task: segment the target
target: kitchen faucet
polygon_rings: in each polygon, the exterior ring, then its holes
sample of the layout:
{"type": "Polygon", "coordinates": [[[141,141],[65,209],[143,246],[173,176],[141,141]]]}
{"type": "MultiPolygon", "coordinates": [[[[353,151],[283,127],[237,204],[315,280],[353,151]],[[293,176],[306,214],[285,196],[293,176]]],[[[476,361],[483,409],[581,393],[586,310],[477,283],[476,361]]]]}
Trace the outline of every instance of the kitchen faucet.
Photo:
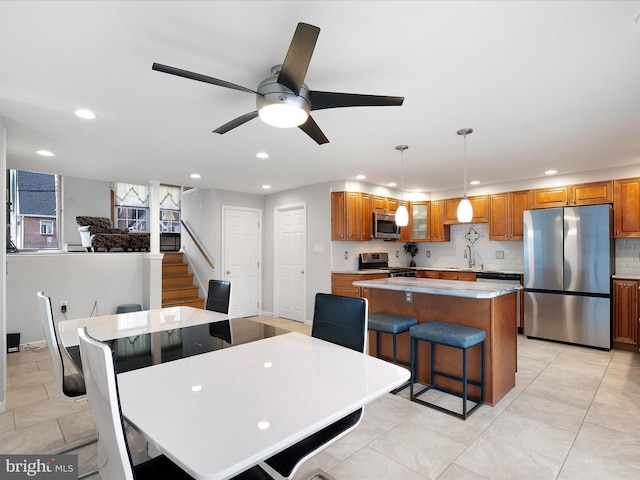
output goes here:
{"type": "Polygon", "coordinates": [[[467,245],[465,248],[464,254],[464,258],[467,259],[468,259],[468,268],[472,268],[474,265],[473,261],[472,260],[472,253],[471,246],[467,245]]]}

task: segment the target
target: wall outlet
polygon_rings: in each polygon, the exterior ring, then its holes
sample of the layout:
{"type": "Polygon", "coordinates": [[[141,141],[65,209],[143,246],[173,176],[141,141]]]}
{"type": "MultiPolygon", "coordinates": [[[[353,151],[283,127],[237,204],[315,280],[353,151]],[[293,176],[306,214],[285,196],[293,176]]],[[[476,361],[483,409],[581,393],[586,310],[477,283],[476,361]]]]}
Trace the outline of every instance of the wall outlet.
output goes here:
{"type": "Polygon", "coordinates": [[[344,259],[347,260],[349,256],[348,251],[345,251],[344,254],[344,259]]]}
{"type": "Polygon", "coordinates": [[[426,253],[426,257],[429,258],[430,258],[431,254],[431,252],[427,250],[426,253]]]}
{"type": "Polygon", "coordinates": [[[67,302],[65,301],[61,301],[61,311],[62,313],[66,313],[67,309],[67,302]]]}
{"type": "Polygon", "coordinates": [[[412,302],[412,292],[405,292],[405,302],[411,304],[412,302]]]}
{"type": "Polygon", "coordinates": [[[504,251],[496,251],[495,254],[495,258],[498,259],[504,259],[504,251]]]}

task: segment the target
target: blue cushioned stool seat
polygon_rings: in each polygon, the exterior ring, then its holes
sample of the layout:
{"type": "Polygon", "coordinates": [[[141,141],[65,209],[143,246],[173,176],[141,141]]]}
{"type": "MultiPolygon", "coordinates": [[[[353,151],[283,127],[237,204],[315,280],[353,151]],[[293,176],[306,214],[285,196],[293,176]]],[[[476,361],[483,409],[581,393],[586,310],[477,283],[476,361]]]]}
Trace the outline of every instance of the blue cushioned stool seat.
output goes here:
{"type": "MultiPolygon", "coordinates": [[[[416,318],[383,312],[375,312],[369,314],[368,321],[368,329],[376,333],[376,356],[384,360],[393,362],[395,364],[401,364],[410,367],[410,363],[397,360],[396,340],[398,334],[409,331],[410,328],[418,324],[418,319],[416,318]],[[393,335],[393,343],[392,358],[386,357],[380,354],[379,335],[381,333],[393,335]]],[[[406,384],[392,391],[394,394],[409,386],[409,381],[406,384]]]]}
{"type": "Polygon", "coordinates": [[[431,321],[410,327],[411,347],[411,369],[412,375],[410,383],[410,397],[412,401],[422,404],[466,420],[469,415],[484,403],[484,383],[485,379],[484,360],[484,345],[487,333],[483,330],[459,325],[431,321]],[[435,370],[435,355],[436,345],[441,345],[462,350],[462,376],[459,377],[435,370]],[[431,343],[431,358],[430,385],[416,393],[414,391],[414,384],[417,371],[417,341],[423,341],[431,343]],[[451,394],[462,398],[462,414],[457,412],[418,398],[426,392],[433,389],[451,394]],[[469,380],[467,374],[467,350],[477,345],[481,346],[481,381],[477,382],[469,380]],[[434,384],[434,375],[436,375],[462,382],[462,394],[445,389],[434,384]],[[472,398],[467,395],[467,385],[480,386],[481,398],[472,398]],[[476,403],[471,409],[467,411],[467,400],[471,400],[476,403]]]}

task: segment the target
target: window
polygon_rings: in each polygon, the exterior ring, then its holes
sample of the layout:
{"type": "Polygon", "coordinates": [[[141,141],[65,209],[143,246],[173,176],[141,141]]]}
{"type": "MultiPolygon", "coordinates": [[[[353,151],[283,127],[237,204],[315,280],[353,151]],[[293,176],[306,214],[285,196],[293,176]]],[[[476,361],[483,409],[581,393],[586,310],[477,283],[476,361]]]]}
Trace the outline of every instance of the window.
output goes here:
{"type": "Polygon", "coordinates": [[[53,235],[54,231],[54,227],[53,229],[54,224],[53,220],[40,220],[40,234],[43,235],[53,235]]]}
{"type": "Polygon", "coordinates": [[[119,228],[140,231],[148,231],[147,224],[148,209],[118,206],[120,207],[116,207],[116,220],[115,228],[119,228]]]}
{"type": "Polygon", "coordinates": [[[161,209],[160,214],[161,232],[172,232],[176,233],[180,232],[180,211],[174,210],[161,209]]]}
{"type": "Polygon", "coordinates": [[[150,191],[148,186],[122,183],[117,183],[114,185],[115,199],[115,216],[114,227],[139,231],[149,231],[148,223],[149,213],[149,201],[150,191]]]}
{"type": "Polygon", "coordinates": [[[16,170],[8,170],[9,185],[7,203],[7,222],[9,229],[7,241],[7,251],[18,251],[24,249],[59,249],[59,244],[57,222],[58,222],[57,213],[59,209],[59,177],[56,175],[16,170]]]}

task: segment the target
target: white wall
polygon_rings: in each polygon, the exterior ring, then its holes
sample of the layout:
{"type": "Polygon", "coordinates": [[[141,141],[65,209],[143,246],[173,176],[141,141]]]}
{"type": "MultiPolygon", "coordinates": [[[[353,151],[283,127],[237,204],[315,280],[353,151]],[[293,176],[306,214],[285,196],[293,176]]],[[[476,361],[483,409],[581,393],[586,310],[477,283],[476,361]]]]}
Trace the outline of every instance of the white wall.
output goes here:
{"type": "Polygon", "coordinates": [[[21,333],[21,344],[44,341],[38,304],[36,300],[36,293],[41,290],[51,297],[55,322],[65,319],[60,310],[60,301],[67,301],[66,319],[71,319],[115,313],[116,307],[122,304],[136,303],[147,309],[143,290],[144,274],[143,259],[149,254],[129,252],[125,253],[112,252],[108,253],[20,253],[7,255],[6,295],[9,300],[6,306],[6,333],[21,333]],[[93,310],[95,301],[98,307],[93,310]]]}
{"type": "Polygon", "coordinates": [[[81,241],[77,224],[75,220],[76,216],[91,216],[111,218],[111,193],[109,181],[101,181],[70,177],[62,177],[62,232],[61,245],[63,250],[67,250],[66,245],[80,245],[81,241]]]}
{"type": "Polygon", "coordinates": [[[265,196],[263,240],[263,269],[262,274],[263,290],[263,298],[262,309],[266,312],[273,312],[274,308],[274,227],[275,207],[294,204],[305,202],[307,213],[307,265],[305,277],[307,281],[306,320],[310,321],[313,316],[315,294],[319,292],[331,293],[331,202],[330,197],[331,183],[322,183],[265,196]],[[324,247],[324,252],[316,252],[316,245],[324,247]]]}

